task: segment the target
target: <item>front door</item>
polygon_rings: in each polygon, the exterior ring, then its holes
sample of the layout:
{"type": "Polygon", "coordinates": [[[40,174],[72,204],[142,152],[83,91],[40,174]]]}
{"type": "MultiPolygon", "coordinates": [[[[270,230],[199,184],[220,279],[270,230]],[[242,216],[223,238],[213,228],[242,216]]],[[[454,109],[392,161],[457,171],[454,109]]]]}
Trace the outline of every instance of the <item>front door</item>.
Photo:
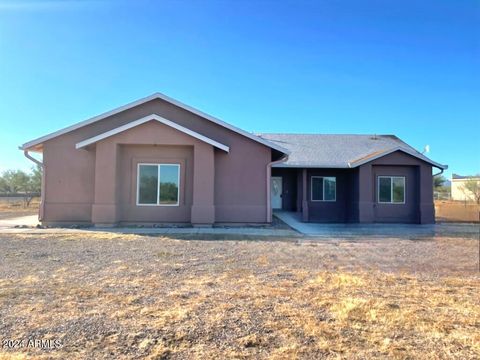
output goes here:
{"type": "Polygon", "coordinates": [[[282,209],[282,177],[278,177],[272,176],[271,179],[271,203],[272,209],[282,209]]]}

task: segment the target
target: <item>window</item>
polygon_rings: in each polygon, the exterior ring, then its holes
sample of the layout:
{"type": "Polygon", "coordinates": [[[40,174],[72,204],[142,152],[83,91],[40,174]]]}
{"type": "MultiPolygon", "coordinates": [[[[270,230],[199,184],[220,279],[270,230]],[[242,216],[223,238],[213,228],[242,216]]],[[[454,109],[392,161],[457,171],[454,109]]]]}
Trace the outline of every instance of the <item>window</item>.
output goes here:
{"type": "Polygon", "coordinates": [[[378,202],[382,203],[405,204],[405,177],[393,176],[378,176],[378,202]]]}
{"type": "Polygon", "coordinates": [[[138,164],[137,175],[137,205],[164,206],[179,206],[179,188],[180,166],[179,164],[138,164]]]}
{"type": "Polygon", "coordinates": [[[336,177],[329,177],[311,176],[311,201],[336,201],[336,177]]]}

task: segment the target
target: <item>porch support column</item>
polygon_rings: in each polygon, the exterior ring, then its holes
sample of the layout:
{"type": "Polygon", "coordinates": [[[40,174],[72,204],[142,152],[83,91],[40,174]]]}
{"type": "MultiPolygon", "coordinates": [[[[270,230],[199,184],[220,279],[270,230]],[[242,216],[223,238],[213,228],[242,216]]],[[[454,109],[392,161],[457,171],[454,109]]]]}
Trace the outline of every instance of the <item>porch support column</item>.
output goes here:
{"type": "Polygon", "coordinates": [[[374,202],[375,196],[374,192],[375,186],[374,182],[372,164],[366,164],[361,166],[360,165],[358,178],[359,184],[359,202],[358,207],[359,214],[358,221],[361,223],[372,223],[374,220],[374,202]]]}
{"type": "Polygon", "coordinates": [[[302,192],[302,170],[300,169],[296,169],[296,190],[297,188],[296,195],[297,193],[296,200],[296,210],[297,214],[302,212],[302,207],[303,197],[301,196],[302,192]]]}
{"type": "Polygon", "coordinates": [[[92,223],[96,226],[111,226],[116,224],[118,220],[117,215],[117,166],[117,159],[118,153],[116,144],[101,141],[96,144],[95,182],[94,203],[92,206],[92,223]]]}
{"type": "Polygon", "coordinates": [[[419,192],[419,223],[424,224],[431,224],[435,223],[435,214],[433,194],[433,183],[432,170],[430,166],[420,165],[418,171],[418,179],[414,179],[417,181],[416,185],[419,192]]]}
{"type": "Polygon", "coordinates": [[[308,222],[309,220],[308,208],[307,191],[307,169],[304,168],[302,172],[302,221],[304,222],[308,222]]]}
{"type": "Polygon", "coordinates": [[[215,173],[214,162],[214,150],[213,146],[206,144],[194,145],[194,163],[193,186],[193,202],[191,210],[191,223],[194,225],[207,226],[211,226],[215,221],[214,192],[214,177],[215,173]]]}

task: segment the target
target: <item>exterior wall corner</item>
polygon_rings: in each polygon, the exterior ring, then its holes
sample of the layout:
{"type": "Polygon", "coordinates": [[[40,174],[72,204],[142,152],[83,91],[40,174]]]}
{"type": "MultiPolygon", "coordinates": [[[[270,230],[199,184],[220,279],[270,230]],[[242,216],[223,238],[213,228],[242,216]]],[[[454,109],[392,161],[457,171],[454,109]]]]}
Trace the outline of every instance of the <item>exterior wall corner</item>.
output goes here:
{"type": "Polygon", "coordinates": [[[358,205],[358,223],[370,223],[374,222],[374,181],[372,173],[372,165],[370,164],[360,165],[358,177],[359,198],[358,205]]]}
{"type": "Polygon", "coordinates": [[[201,144],[203,145],[195,145],[194,150],[194,165],[193,188],[193,203],[191,209],[191,223],[195,225],[213,224],[215,220],[214,191],[215,166],[214,149],[212,146],[201,144]]]}
{"type": "Polygon", "coordinates": [[[92,223],[96,225],[99,224],[106,224],[113,225],[118,222],[117,205],[117,189],[118,183],[117,168],[118,146],[107,142],[99,142],[96,146],[95,179],[95,188],[94,203],[92,206],[92,223]]]}

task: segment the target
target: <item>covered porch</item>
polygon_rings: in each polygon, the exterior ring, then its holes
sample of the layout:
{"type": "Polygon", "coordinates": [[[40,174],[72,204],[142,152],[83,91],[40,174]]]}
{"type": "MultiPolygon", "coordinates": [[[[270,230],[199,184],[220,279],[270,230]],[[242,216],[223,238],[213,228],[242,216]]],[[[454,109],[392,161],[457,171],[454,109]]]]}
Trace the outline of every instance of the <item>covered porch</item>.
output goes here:
{"type": "Polygon", "coordinates": [[[271,201],[273,211],[284,211],[295,212],[303,222],[338,223],[358,222],[358,182],[355,181],[358,171],[354,169],[320,168],[273,168],[271,178],[271,201]]]}

